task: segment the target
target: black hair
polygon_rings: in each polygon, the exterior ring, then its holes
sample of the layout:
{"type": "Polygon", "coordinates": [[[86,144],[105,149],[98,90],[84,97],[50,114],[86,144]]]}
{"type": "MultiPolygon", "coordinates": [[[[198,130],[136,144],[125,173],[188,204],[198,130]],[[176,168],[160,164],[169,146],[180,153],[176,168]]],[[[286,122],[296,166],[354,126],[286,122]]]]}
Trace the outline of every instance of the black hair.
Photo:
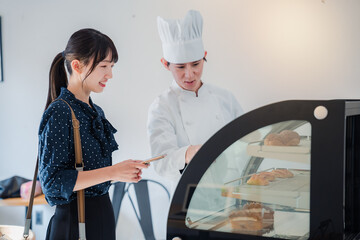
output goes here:
{"type": "Polygon", "coordinates": [[[93,58],[94,60],[91,67],[84,80],[90,75],[97,65],[107,57],[110,52],[111,54],[111,62],[118,62],[118,54],[115,46],[112,40],[106,35],[96,30],[87,28],[89,29],[82,29],[72,34],[64,51],[57,54],[52,62],[49,74],[49,84],[48,95],[45,110],[49,106],[51,102],[55,100],[59,95],[62,87],[67,87],[68,81],[65,66],[69,74],[72,74],[71,62],[74,60],[78,60],[87,66],[93,58]]]}
{"type": "MultiPolygon", "coordinates": [[[[207,61],[207,60],[204,56],[203,59],[206,63],[207,61]]],[[[167,65],[169,68],[170,62],[167,61],[167,65]]]]}

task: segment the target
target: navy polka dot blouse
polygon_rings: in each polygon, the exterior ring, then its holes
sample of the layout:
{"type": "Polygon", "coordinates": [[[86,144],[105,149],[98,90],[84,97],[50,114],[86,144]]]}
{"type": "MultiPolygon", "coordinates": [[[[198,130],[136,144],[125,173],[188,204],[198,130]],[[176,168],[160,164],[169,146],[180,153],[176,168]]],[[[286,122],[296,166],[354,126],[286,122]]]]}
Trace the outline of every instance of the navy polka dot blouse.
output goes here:
{"type": "MultiPolygon", "coordinates": [[[[57,205],[66,204],[76,198],[76,194],[73,190],[77,177],[77,172],[75,169],[75,162],[74,145],[71,112],[70,108],[62,101],[54,101],[44,113],[40,124],[39,133],[39,177],[43,191],[50,206],[57,205]]],[[[87,104],[79,100],[66,88],[62,88],[59,98],[68,102],[74,111],[75,114],[80,123],[80,130],[84,167],[84,171],[100,168],[112,165],[112,151],[119,149],[114,137],[116,130],[106,119],[103,110],[98,106],[92,103],[91,97],[90,102],[91,107],[87,104]]],[[[96,196],[106,194],[110,186],[110,181],[85,189],[85,196],[96,196]]]]}

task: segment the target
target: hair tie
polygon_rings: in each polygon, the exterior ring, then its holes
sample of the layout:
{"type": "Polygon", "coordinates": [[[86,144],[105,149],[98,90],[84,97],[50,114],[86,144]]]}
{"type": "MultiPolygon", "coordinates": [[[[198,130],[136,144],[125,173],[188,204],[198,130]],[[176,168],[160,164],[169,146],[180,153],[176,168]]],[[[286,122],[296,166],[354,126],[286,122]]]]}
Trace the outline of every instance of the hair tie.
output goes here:
{"type": "Polygon", "coordinates": [[[61,51],[63,52],[61,53],[63,58],[65,58],[65,51],[61,51]]]}

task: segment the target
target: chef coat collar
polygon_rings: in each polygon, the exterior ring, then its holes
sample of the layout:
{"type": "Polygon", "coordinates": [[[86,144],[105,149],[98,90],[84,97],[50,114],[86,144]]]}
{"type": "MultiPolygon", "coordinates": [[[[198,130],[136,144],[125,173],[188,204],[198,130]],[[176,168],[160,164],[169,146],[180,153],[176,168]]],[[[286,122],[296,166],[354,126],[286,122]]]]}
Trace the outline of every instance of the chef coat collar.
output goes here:
{"type": "Polygon", "coordinates": [[[198,90],[198,92],[196,96],[196,92],[183,89],[177,84],[176,80],[173,80],[172,83],[171,87],[176,94],[179,95],[184,95],[196,97],[202,96],[207,90],[207,86],[203,81],[202,84],[198,90]]]}

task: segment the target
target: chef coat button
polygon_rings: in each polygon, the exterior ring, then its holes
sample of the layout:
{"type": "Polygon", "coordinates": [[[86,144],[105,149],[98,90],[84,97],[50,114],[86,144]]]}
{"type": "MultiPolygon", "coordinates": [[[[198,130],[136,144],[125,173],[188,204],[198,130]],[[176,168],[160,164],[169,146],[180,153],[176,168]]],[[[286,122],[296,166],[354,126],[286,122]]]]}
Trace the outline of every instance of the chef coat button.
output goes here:
{"type": "Polygon", "coordinates": [[[216,116],[217,121],[218,120],[220,120],[220,115],[218,113],[216,116]]]}
{"type": "Polygon", "coordinates": [[[191,125],[193,123],[190,121],[186,121],[185,124],[187,125],[191,125]]]}

